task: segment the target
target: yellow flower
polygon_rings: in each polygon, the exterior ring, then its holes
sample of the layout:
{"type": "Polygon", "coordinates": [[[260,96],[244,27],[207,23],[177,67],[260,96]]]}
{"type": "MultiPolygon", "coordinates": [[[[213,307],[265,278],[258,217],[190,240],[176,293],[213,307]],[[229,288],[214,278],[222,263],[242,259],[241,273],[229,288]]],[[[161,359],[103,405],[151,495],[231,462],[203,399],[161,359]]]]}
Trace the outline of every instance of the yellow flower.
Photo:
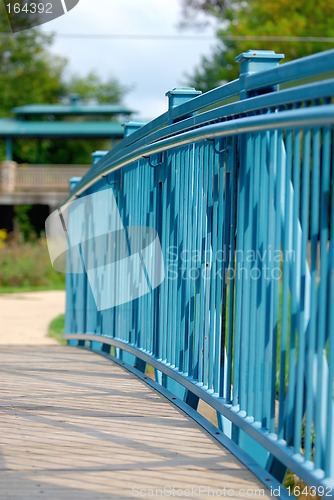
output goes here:
{"type": "Polygon", "coordinates": [[[3,248],[5,246],[4,243],[6,241],[7,237],[7,231],[4,229],[0,229],[0,248],[3,248]]]}

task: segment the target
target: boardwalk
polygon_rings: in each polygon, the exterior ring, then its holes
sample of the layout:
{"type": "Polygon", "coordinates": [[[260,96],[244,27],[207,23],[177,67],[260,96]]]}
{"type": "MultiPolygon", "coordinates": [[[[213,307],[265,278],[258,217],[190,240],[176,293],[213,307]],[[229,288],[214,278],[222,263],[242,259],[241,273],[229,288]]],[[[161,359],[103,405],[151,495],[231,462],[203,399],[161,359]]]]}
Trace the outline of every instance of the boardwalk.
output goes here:
{"type": "Polygon", "coordinates": [[[65,499],[156,498],[163,496],[190,498],[209,498],[216,494],[238,498],[271,496],[247,469],[191,419],[143,382],[119,366],[96,354],[74,348],[47,345],[18,347],[1,345],[0,366],[1,393],[0,406],[0,499],[36,499],[61,500],[65,499]]]}

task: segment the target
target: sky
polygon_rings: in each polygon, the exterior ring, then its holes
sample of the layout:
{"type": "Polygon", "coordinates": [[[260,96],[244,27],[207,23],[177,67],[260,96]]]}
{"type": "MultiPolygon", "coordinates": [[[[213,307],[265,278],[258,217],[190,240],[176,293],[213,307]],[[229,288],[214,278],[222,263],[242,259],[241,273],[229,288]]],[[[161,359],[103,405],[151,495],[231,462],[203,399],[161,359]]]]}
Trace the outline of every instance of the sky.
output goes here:
{"type": "Polygon", "coordinates": [[[180,31],[177,26],[181,19],[181,0],[80,0],[75,8],[61,17],[44,25],[42,29],[47,32],[55,32],[56,36],[51,52],[66,57],[69,61],[69,72],[83,76],[93,69],[97,71],[102,78],[115,77],[123,84],[134,87],[124,98],[124,104],[140,113],[135,118],[152,119],[166,111],[167,107],[166,91],[187,85],[186,73],[191,74],[203,55],[209,55],[215,43],[213,27],[208,27],[201,32],[194,30],[180,31]],[[196,36],[190,40],[174,40],[67,38],[60,36],[65,34],[154,35],[196,36]]]}

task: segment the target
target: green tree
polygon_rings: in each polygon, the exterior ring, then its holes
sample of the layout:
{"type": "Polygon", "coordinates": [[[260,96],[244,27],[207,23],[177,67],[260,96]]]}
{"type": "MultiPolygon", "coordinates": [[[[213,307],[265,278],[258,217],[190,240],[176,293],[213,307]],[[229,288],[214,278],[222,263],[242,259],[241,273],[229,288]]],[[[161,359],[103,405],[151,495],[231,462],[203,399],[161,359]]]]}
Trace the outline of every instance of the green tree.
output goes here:
{"type": "Polygon", "coordinates": [[[204,14],[209,19],[214,19],[219,25],[217,32],[218,43],[211,56],[203,58],[200,65],[189,79],[191,84],[203,91],[206,91],[233,79],[238,77],[239,69],[234,60],[238,54],[249,49],[259,49],[274,50],[279,53],[284,53],[286,61],[309,55],[321,51],[333,48],[334,43],[310,40],[310,38],[317,37],[321,38],[334,37],[334,3],[327,0],[320,0],[316,3],[312,0],[257,0],[183,0],[183,12],[185,23],[189,24],[196,14],[204,14]],[[304,39],[288,41],[283,37],[299,37],[304,39]],[[252,40],[248,37],[261,37],[269,39],[252,40]]]}
{"type": "Polygon", "coordinates": [[[131,87],[126,87],[120,84],[120,83],[116,78],[110,77],[104,82],[95,71],[90,71],[87,75],[83,77],[76,75],[72,76],[66,85],[66,90],[68,94],[75,93],[85,100],[94,100],[99,103],[119,103],[122,99],[125,93],[129,91],[131,87]]]}
{"type": "Polygon", "coordinates": [[[74,92],[79,94],[83,100],[94,100],[100,103],[119,103],[129,87],[124,86],[115,78],[111,76],[106,80],[102,80],[96,72],[92,71],[83,76],[75,75],[65,79],[65,71],[68,65],[67,59],[50,54],[49,49],[52,45],[53,35],[47,35],[37,28],[26,30],[15,34],[11,33],[4,5],[0,1],[0,62],[1,66],[0,81],[1,94],[0,107],[0,116],[7,116],[13,107],[27,104],[54,103],[74,92]]]}
{"type": "MultiPolygon", "coordinates": [[[[10,28],[3,2],[0,1],[0,62],[1,66],[0,79],[1,96],[0,103],[0,117],[8,117],[14,107],[30,104],[58,103],[72,92],[78,93],[83,100],[94,100],[100,103],[119,103],[128,88],[120,84],[118,80],[112,77],[104,81],[94,71],[82,76],[65,77],[65,71],[67,67],[67,59],[52,55],[49,50],[53,41],[53,36],[47,35],[37,28],[27,30],[13,34],[10,28]]],[[[42,140],[14,140],[14,159],[20,163],[89,163],[92,151],[111,147],[105,141],[89,140],[72,140],[64,142],[48,139],[42,140]]],[[[0,160],[4,158],[4,141],[0,145],[0,160]]]]}
{"type": "Polygon", "coordinates": [[[4,36],[4,32],[1,28],[4,23],[4,18],[0,16],[0,63],[1,67],[0,78],[1,97],[0,104],[0,116],[7,116],[13,107],[29,103],[56,102],[64,92],[64,85],[62,79],[62,73],[64,65],[64,60],[55,56],[51,58],[44,48],[52,44],[52,37],[46,35],[34,29],[29,32],[29,37],[25,34],[12,35],[10,34],[4,36]]]}

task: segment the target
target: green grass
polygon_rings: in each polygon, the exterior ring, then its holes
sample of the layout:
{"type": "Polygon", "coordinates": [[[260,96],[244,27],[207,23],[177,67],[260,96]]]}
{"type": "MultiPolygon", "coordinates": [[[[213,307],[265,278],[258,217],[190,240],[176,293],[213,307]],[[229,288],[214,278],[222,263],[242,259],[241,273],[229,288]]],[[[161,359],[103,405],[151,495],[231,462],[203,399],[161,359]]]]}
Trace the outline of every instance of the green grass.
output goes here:
{"type": "Polygon", "coordinates": [[[49,325],[48,332],[48,337],[55,339],[56,341],[62,345],[66,345],[66,341],[63,338],[64,330],[65,318],[64,314],[62,314],[53,319],[49,325]]]}
{"type": "Polygon", "coordinates": [[[61,290],[65,290],[65,285],[63,284],[53,284],[55,285],[50,284],[49,286],[28,286],[30,285],[22,286],[0,286],[0,294],[15,293],[20,293],[35,292],[42,291],[61,290]]]}

